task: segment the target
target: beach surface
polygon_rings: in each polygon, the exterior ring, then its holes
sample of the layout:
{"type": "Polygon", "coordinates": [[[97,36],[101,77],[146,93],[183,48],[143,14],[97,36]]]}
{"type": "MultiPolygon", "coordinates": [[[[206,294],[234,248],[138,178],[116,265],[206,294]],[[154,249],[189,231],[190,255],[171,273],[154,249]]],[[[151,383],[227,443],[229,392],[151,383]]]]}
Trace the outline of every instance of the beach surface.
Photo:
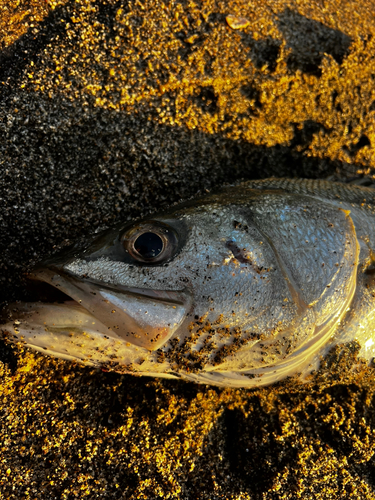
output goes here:
{"type": "MultiPolygon", "coordinates": [[[[105,0],[0,0],[0,304],[33,298],[24,276],[37,261],[102,228],[154,211],[239,180],[288,176],[372,183],[375,173],[375,16],[372,0],[263,1],[105,0]]],[[[36,354],[20,346],[0,344],[0,499],[206,499],[261,500],[302,499],[375,499],[375,368],[358,360],[356,342],[335,348],[305,385],[293,378],[274,386],[255,390],[234,390],[104,372],[36,354]]]]}

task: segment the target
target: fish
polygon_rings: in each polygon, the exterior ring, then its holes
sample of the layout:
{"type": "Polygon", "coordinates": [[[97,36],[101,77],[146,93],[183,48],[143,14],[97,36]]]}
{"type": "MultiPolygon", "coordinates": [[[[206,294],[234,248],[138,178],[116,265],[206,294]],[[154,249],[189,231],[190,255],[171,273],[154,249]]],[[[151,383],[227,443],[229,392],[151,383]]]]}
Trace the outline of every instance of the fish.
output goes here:
{"type": "Polygon", "coordinates": [[[359,356],[370,363],[375,353],[375,189],[320,180],[270,178],[226,186],[217,192],[173,206],[169,210],[115,226],[64,253],[50,257],[32,270],[29,278],[48,287],[47,301],[15,302],[6,307],[7,322],[1,327],[5,336],[45,354],[120,373],[177,379],[225,387],[256,387],[273,384],[293,375],[303,382],[320,366],[321,359],[336,345],[357,341],[360,347],[359,356]],[[54,292],[61,294],[54,300],[54,292]]]}

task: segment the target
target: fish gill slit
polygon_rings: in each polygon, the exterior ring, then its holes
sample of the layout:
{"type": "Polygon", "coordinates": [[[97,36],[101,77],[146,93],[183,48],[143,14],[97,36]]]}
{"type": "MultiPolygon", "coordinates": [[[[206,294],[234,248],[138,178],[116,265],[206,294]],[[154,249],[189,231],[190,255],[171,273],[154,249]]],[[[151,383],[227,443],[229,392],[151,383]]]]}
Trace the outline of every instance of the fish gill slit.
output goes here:
{"type": "Polygon", "coordinates": [[[231,251],[234,257],[238,262],[250,265],[259,275],[260,273],[264,272],[264,268],[260,267],[253,263],[251,259],[245,254],[246,250],[244,249],[239,248],[233,240],[228,240],[226,243],[226,247],[231,251]]]}

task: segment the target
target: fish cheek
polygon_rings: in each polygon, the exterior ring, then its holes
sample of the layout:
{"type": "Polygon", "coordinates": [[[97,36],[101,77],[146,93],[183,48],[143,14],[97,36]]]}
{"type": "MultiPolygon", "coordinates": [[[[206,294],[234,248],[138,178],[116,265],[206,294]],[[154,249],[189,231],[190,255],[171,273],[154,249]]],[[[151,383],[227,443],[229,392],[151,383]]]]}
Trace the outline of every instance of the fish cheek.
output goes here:
{"type": "MultiPolygon", "coordinates": [[[[196,304],[196,315],[216,324],[220,328],[240,328],[245,332],[250,331],[265,334],[281,324],[285,327],[289,326],[296,314],[296,308],[283,276],[274,264],[275,258],[270,247],[265,242],[261,251],[253,241],[248,240],[246,244],[249,251],[258,253],[258,262],[262,262],[266,267],[261,268],[252,262],[240,263],[231,252],[227,252],[226,256],[218,266],[213,259],[207,270],[207,275],[201,283],[197,283],[195,290],[196,304]]],[[[241,248],[244,248],[245,242],[241,240],[241,248]]]]}

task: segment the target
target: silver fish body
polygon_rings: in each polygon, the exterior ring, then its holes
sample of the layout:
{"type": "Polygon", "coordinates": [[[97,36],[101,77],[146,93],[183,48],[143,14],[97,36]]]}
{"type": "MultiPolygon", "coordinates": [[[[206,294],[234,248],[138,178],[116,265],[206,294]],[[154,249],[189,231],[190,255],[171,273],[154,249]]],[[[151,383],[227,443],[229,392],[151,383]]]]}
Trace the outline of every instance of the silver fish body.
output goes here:
{"type": "Polygon", "coordinates": [[[303,378],[319,365],[319,361],[333,345],[357,339],[361,347],[360,355],[369,361],[375,356],[375,284],[373,266],[375,251],[375,190],[325,181],[268,179],[225,188],[219,193],[173,207],[169,212],[117,227],[101,235],[83,249],[49,260],[33,272],[34,278],[61,290],[70,300],[51,303],[40,302],[11,304],[8,308],[9,321],[2,329],[29,346],[48,354],[126,373],[182,379],[222,386],[251,387],[270,384],[297,373],[303,378]]]}

